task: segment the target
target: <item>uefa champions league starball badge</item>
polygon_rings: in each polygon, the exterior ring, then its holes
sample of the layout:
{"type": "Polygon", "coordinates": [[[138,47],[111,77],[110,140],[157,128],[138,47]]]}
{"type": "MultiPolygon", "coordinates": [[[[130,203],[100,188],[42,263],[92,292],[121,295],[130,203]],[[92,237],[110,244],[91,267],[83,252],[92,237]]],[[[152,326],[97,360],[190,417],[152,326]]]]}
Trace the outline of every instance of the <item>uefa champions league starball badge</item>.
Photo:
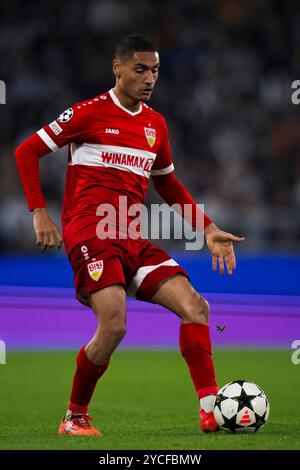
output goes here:
{"type": "Polygon", "coordinates": [[[57,119],[57,121],[64,123],[68,122],[72,117],[73,115],[73,109],[71,108],[69,108],[63,112],[57,119]]]}

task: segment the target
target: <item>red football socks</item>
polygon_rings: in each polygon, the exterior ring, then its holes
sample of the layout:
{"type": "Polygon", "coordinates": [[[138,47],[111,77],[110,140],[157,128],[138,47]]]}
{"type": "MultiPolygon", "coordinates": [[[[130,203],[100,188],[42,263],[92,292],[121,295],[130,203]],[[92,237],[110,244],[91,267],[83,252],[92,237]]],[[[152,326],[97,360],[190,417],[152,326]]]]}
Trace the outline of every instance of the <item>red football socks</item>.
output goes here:
{"type": "Polygon", "coordinates": [[[218,391],[215,375],[209,329],[208,325],[197,323],[185,323],[180,326],[180,331],[179,342],[181,353],[185,360],[189,368],[191,377],[195,387],[197,394],[200,399],[211,394],[216,395],[218,391]]]}
{"type": "Polygon", "coordinates": [[[83,347],[79,352],[76,360],[77,364],[77,367],[73,381],[73,385],[70,399],[68,407],[72,412],[74,414],[87,414],[88,407],[98,380],[103,375],[109,364],[109,360],[103,365],[99,366],[94,364],[87,356],[83,347]]]}

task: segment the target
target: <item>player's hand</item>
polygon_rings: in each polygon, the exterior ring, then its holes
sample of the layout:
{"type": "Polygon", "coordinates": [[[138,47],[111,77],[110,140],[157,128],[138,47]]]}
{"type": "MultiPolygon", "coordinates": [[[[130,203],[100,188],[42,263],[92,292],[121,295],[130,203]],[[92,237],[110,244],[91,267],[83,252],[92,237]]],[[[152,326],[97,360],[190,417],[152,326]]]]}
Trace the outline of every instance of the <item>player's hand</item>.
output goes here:
{"type": "Polygon", "coordinates": [[[63,238],[55,224],[49,216],[46,208],[35,208],[34,211],[33,223],[36,236],[36,245],[41,247],[42,251],[46,250],[49,246],[51,248],[57,246],[58,250],[62,247],[63,243],[63,238]]]}
{"type": "Polygon", "coordinates": [[[219,229],[215,224],[211,223],[211,224],[207,226],[204,232],[208,248],[212,255],[212,269],[215,270],[217,269],[217,263],[219,263],[220,274],[224,274],[225,271],[224,266],[225,261],[228,275],[232,275],[233,271],[236,267],[236,261],[233,247],[232,242],[241,242],[245,240],[245,237],[238,237],[230,233],[225,232],[219,229]]]}

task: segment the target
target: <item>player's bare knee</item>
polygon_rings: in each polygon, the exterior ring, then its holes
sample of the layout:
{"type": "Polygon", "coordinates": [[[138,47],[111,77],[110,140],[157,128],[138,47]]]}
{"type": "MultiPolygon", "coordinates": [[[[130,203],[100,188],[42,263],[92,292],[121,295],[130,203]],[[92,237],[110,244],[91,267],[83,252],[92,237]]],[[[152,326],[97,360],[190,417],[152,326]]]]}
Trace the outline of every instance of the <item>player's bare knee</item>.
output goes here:
{"type": "Polygon", "coordinates": [[[94,347],[97,350],[103,355],[105,352],[110,355],[116,347],[117,347],[124,337],[126,333],[126,329],[125,325],[119,324],[107,324],[101,328],[98,328],[97,334],[95,336],[93,341],[94,347]]]}
{"type": "Polygon", "coordinates": [[[209,324],[210,307],[208,301],[201,296],[201,295],[197,293],[192,300],[186,304],[182,317],[184,322],[199,323],[209,324]]]}

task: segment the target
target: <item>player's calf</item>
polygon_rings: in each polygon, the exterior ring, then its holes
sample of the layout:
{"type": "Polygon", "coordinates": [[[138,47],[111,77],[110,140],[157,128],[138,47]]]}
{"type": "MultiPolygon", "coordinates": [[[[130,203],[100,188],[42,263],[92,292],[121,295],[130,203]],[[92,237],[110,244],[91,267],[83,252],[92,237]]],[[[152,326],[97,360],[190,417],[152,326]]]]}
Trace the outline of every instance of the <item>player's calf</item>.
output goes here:
{"type": "Polygon", "coordinates": [[[86,352],[90,360],[96,364],[100,365],[107,361],[126,334],[126,294],[124,288],[118,285],[113,285],[106,288],[93,292],[90,297],[91,305],[98,320],[98,327],[94,336],[86,347],[86,352]]]}

